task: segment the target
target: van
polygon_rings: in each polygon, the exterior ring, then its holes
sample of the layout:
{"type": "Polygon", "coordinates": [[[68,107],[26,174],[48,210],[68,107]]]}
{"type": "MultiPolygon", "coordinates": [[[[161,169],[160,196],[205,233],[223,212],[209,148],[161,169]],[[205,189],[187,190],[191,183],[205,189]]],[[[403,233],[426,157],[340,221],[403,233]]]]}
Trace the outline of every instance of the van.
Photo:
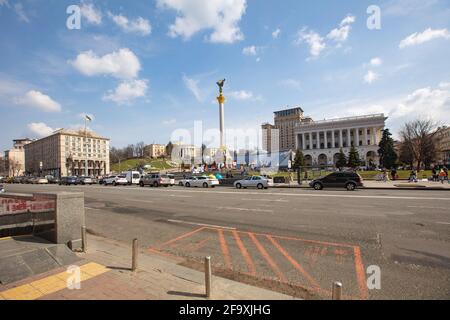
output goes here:
{"type": "Polygon", "coordinates": [[[141,177],[141,175],[139,171],[128,171],[122,174],[126,176],[126,180],[128,181],[128,185],[132,185],[133,184],[138,185],[141,177]]]}

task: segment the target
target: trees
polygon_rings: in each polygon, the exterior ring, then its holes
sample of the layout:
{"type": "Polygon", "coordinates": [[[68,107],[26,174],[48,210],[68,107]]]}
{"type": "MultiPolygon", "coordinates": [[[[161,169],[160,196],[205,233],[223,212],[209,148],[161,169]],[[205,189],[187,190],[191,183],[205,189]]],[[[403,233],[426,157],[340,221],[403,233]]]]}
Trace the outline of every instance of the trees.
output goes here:
{"type": "Polygon", "coordinates": [[[336,167],[340,169],[344,168],[347,164],[347,159],[344,152],[343,151],[341,147],[336,164],[336,167]]]}
{"type": "Polygon", "coordinates": [[[304,156],[301,150],[297,150],[295,156],[294,161],[291,169],[298,170],[305,165],[304,156]]]}
{"type": "Polygon", "coordinates": [[[348,167],[353,168],[359,167],[361,162],[360,159],[359,154],[357,150],[354,146],[352,146],[349,153],[348,160],[348,167]]]}
{"type": "Polygon", "coordinates": [[[166,149],[166,153],[167,157],[171,158],[173,149],[174,147],[171,141],[167,144],[166,149]]]}
{"type": "Polygon", "coordinates": [[[431,120],[421,120],[417,120],[406,123],[401,131],[402,143],[402,149],[404,153],[412,157],[412,162],[416,163],[418,169],[420,169],[423,164],[430,163],[434,160],[436,152],[435,138],[437,125],[431,120]]]}
{"type": "Polygon", "coordinates": [[[388,169],[395,167],[397,159],[398,158],[394,148],[394,141],[391,136],[393,135],[389,132],[389,129],[384,129],[383,132],[382,138],[379,144],[378,155],[379,153],[380,161],[380,165],[385,168],[388,169]]]}

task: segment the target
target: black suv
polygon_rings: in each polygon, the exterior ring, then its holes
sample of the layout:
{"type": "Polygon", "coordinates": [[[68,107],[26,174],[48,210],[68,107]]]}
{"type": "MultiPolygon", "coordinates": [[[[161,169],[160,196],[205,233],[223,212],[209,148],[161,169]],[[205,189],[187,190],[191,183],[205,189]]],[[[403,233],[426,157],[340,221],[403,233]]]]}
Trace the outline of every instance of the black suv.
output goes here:
{"type": "Polygon", "coordinates": [[[341,187],[346,189],[352,191],[359,187],[363,186],[362,179],[360,175],[354,172],[334,172],[324,177],[311,181],[309,185],[316,190],[321,190],[326,187],[337,188],[341,187]]]}

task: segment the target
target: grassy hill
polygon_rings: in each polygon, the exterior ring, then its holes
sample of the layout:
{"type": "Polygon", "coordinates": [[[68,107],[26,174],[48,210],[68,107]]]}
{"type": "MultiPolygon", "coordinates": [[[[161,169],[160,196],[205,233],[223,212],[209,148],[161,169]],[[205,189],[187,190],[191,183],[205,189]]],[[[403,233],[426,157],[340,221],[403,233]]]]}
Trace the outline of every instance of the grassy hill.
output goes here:
{"type": "Polygon", "coordinates": [[[143,164],[146,165],[150,165],[152,169],[146,169],[149,170],[162,170],[173,169],[173,165],[172,167],[167,160],[157,159],[141,158],[143,159],[130,159],[122,161],[121,160],[120,167],[118,163],[116,164],[112,164],[111,167],[111,171],[118,172],[126,171],[129,170],[134,169],[138,167],[143,164]]]}

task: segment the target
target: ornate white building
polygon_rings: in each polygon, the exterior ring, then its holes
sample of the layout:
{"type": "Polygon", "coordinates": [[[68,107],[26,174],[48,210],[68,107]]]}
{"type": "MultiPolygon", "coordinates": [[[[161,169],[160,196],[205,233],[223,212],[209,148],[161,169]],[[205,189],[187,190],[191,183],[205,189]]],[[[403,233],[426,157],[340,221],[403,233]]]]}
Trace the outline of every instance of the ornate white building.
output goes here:
{"type": "Polygon", "coordinates": [[[301,149],[304,155],[306,166],[333,165],[336,163],[339,152],[341,148],[348,156],[351,146],[355,146],[359,153],[361,160],[368,165],[371,163],[379,165],[378,150],[378,145],[381,139],[387,117],[382,114],[368,115],[328,120],[305,122],[298,123],[295,128],[296,144],[296,150],[301,149]]]}

